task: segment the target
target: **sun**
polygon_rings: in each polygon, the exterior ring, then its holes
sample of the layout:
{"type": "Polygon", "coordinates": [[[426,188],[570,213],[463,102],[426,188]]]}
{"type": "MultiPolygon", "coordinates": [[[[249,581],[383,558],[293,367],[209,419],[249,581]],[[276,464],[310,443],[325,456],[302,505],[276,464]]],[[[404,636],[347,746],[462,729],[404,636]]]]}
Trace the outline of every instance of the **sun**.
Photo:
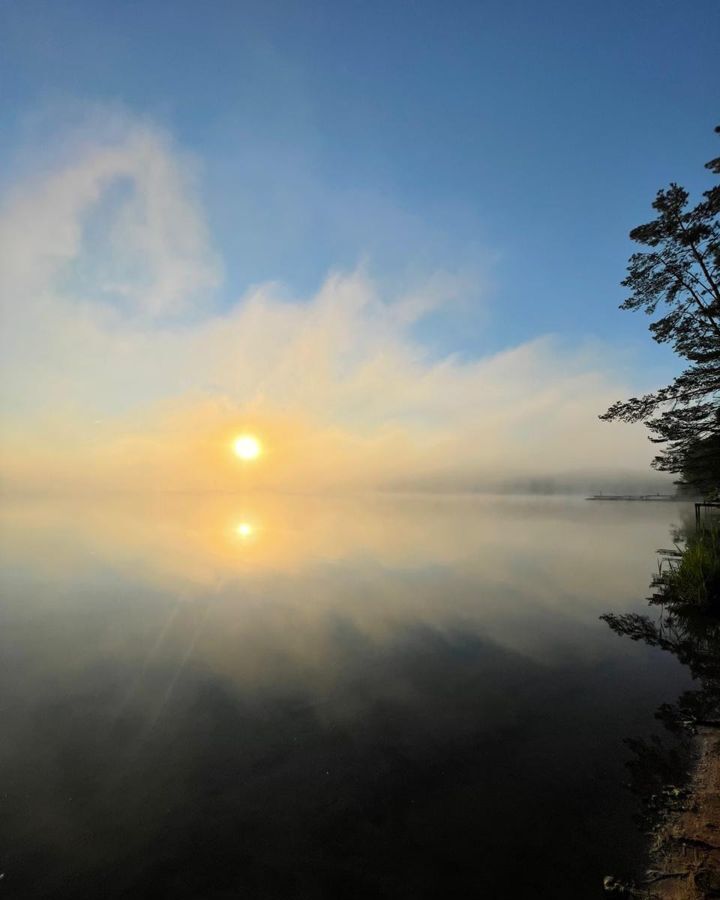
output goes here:
{"type": "Polygon", "coordinates": [[[242,460],[249,461],[257,459],[262,454],[262,446],[259,440],[255,436],[248,434],[237,436],[233,443],[233,449],[235,454],[242,460]]]}

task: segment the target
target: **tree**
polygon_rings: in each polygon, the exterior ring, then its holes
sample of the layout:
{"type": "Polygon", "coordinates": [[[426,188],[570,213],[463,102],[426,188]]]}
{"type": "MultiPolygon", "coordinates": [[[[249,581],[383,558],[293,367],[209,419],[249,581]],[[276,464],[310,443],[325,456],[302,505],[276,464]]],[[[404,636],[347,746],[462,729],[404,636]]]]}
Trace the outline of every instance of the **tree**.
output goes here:
{"type": "MultiPolygon", "coordinates": [[[[652,205],[658,214],[654,220],[630,231],[630,239],[650,249],[637,252],[630,257],[627,276],[622,283],[632,293],[619,308],[633,310],[642,309],[651,316],[661,309],[663,314],[648,326],[655,341],[668,344],[690,364],[671,384],[652,393],[613,404],[600,419],[647,423],[653,443],[666,445],[651,463],[659,470],[683,474],[683,482],[705,491],[718,487],[720,472],[718,453],[720,449],[720,184],[703,193],[703,201],[688,210],[689,194],[673,182],[667,189],[659,191],[652,205]]],[[[707,163],[706,168],[720,176],[719,157],[707,163]]]]}

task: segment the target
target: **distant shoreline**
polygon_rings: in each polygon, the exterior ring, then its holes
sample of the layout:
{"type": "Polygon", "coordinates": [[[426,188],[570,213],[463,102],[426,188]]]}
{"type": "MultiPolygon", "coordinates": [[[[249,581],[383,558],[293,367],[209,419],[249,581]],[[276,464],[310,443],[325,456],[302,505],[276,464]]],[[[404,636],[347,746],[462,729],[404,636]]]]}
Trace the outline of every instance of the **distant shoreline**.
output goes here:
{"type": "Polygon", "coordinates": [[[675,496],[677,495],[657,494],[627,495],[598,494],[585,498],[592,501],[633,501],[656,502],[691,502],[689,498],[675,496]]]}

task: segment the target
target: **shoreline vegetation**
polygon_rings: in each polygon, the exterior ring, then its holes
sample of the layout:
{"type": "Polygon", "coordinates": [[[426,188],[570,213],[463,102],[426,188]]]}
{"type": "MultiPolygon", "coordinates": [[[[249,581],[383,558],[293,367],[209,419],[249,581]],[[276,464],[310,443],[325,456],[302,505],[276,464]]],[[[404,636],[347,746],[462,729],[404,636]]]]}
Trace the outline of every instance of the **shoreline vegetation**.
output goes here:
{"type": "Polygon", "coordinates": [[[641,799],[640,823],[649,836],[648,867],[639,882],[625,882],[608,875],[604,882],[605,892],[648,900],[692,900],[720,896],[720,515],[713,511],[698,522],[688,523],[675,537],[675,548],[659,551],[658,570],[651,583],[653,590],[648,605],[659,608],[658,618],[632,613],[601,616],[616,633],[672,653],[689,670],[698,688],[683,693],[674,704],[663,704],[655,714],[669,733],[669,741],[656,735],[648,740],[632,739],[625,741],[632,754],[629,764],[631,790],[641,799]]]}

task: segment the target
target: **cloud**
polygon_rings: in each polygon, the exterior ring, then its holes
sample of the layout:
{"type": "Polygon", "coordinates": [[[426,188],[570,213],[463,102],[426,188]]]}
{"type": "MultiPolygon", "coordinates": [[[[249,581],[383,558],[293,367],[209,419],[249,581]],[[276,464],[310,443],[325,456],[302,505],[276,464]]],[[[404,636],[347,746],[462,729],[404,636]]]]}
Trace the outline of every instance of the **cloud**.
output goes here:
{"type": "Polygon", "coordinates": [[[362,270],[330,273],[314,297],[292,298],[279,285],[256,285],[229,306],[218,301],[221,272],[197,198],[193,166],[174,147],[169,137],[148,123],[114,117],[111,127],[101,121],[70,143],[61,163],[30,176],[7,196],[0,211],[0,292],[3,318],[0,405],[4,437],[0,460],[5,481],[9,486],[190,489],[285,488],[443,484],[475,485],[551,472],[623,469],[643,472],[652,453],[640,429],[610,427],[597,421],[596,414],[628,389],[611,377],[607,354],[590,347],[568,349],[549,335],[481,359],[439,358],[414,337],[413,327],[426,314],[442,315],[444,301],[458,292],[458,281],[442,274],[407,292],[388,294],[362,270]],[[251,428],[262,435],[268,451],[261,464],[243,470],[228,451],[232,434],[251,428]]]}

